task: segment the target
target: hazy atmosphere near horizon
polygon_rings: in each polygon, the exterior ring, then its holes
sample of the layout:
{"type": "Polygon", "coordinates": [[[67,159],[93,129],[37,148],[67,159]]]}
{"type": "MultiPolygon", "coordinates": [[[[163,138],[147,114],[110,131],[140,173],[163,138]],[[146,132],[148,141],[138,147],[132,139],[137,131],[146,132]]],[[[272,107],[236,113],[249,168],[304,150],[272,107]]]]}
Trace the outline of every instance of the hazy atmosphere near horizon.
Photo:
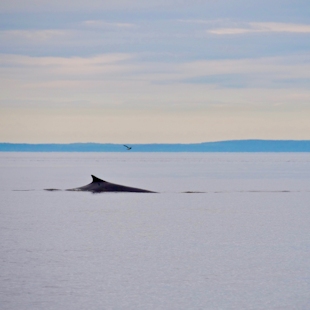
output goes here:
{"type": "Polygon", "coordinates": [[[155,1],[127,0],[102,1],[96,0],[40,1],[2,0],[0,4],[0,77],[1,81],[0,116],[0,142],[55,143],[81,142],[120,143],[186,143],[238,139],[310,139],[310,14],[310,2],[306,0],[263,0],[259,1],[237,0],[207,0],[203,1],[159,0],[155,1]]]}

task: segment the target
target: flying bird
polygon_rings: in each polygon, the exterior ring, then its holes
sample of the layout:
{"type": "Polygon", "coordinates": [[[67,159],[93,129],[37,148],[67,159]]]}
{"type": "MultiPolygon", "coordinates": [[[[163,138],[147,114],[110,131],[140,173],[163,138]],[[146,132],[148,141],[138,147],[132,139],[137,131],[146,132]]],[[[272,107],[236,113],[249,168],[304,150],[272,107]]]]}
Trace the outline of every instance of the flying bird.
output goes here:
{"type": "Polygon", "coordinates": [[[133,148],[126,145],[123,146],[126,147],[128,151],[132,149],[133,148]]]}

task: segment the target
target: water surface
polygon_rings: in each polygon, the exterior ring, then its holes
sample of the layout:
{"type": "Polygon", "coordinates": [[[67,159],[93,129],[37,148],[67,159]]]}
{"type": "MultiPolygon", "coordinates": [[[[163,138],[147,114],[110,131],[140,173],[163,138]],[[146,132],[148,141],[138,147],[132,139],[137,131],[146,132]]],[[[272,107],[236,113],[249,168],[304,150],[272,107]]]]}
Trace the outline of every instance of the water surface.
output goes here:
{"type": "Polygon", "coordinates": [[[203,309],[308,309],[310,302],[310,224],[310,156],[306,154],[251,154],[177,153],[0,153],[1,196],[0,213],[1,250],[0,255],[0,309],[203,309]],[[71,188],[91,183],[91,173],[110,182],[157,191],[160,194],[118,193],[96,194],[64,191],[48,192],[44,188],[71,188]],[[184,191],[201,192],[185,195],[184,191]]]}

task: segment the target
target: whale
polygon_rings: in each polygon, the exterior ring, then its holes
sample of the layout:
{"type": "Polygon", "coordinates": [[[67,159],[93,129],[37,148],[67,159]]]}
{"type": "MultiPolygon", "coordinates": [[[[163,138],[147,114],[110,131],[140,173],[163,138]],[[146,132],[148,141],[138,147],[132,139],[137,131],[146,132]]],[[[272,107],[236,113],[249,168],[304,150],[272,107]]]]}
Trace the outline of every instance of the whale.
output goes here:
{"type": "Polygon", "coordinates": [[[94,193],[113,192],[126,192],[147,193],[156,193],[156,192],[143,189],[116,184],[105,181],[91,174],[92,178],[92,182],[91,183],[84,186],[70,189],[67,189],[67,191],[85,191],[94,193]]]}

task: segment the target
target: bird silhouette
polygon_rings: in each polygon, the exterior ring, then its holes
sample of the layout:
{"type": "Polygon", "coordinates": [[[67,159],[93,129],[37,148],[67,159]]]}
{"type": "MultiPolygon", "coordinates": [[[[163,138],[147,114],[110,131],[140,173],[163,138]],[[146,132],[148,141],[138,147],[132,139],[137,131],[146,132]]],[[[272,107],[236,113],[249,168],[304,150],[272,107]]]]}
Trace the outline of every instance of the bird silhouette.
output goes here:
{"type": "Polygon", "coordinates": [[[132,149],[133,148],[126,145],[123,146],[126,147],[128,151],[132,149]]]}

